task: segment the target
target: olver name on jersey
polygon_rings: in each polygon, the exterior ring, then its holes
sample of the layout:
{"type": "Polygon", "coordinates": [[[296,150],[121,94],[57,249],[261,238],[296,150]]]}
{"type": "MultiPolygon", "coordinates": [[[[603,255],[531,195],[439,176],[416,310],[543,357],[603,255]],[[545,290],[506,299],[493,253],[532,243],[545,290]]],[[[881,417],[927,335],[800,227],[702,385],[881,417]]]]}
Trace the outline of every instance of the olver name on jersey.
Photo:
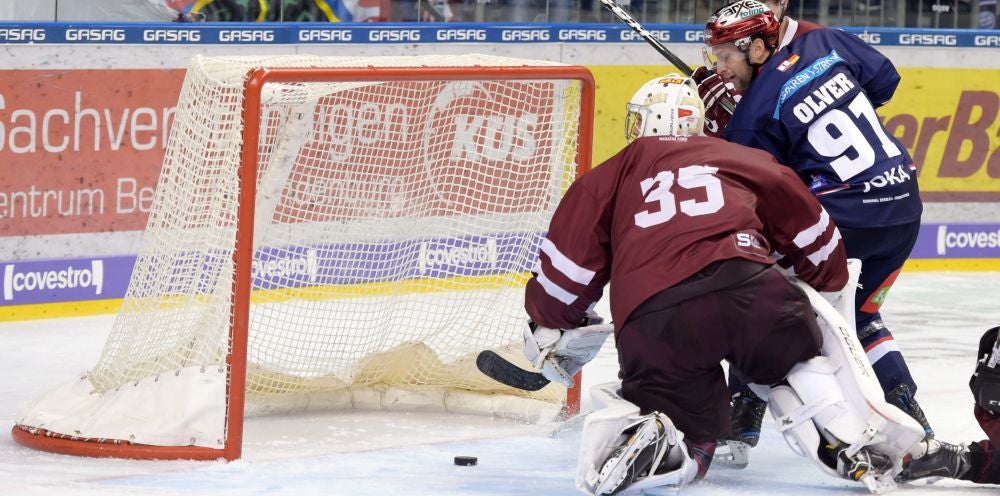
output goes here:
{"type": "Polygon", "coordinates": [[[803,123],[809,123],[824,110],[837,101],[856,86],[844,73],[838,73],[833,77],[824,83],[817,89],[813,91],[808,95],[804,97],[802,101],[793,107],[793,114],[803,123]]]}

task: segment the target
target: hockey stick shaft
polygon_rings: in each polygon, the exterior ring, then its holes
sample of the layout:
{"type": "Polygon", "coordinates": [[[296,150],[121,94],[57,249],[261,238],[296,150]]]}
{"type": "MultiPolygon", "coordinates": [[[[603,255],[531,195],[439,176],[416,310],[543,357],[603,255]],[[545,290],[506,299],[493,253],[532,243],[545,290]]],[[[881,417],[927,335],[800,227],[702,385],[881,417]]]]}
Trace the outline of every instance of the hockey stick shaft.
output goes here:
{"type": "Polygon", "coordinates": [[[686,63],[668,49],[625,10],[616,4],[614,0],[600,0],[603,5],[614,15],[621,21],[631,28],[635,32],[644,40],[686,76],[692,75],[693,71],[686,63]]]}
{"type": "MultiPolygon", "coordinates": [[[[625,10],[615,3],[615,0],[600,0],[603,5],[614,15],[636,33],[666,59],[686,76],[691,76],[694,72],[689,65],[668,49],[635,19],[625,10]]],[[[731,102],[724,100],[721,103],[724,110],[731,115],[734,113],[735,109],[731,102]]]]}

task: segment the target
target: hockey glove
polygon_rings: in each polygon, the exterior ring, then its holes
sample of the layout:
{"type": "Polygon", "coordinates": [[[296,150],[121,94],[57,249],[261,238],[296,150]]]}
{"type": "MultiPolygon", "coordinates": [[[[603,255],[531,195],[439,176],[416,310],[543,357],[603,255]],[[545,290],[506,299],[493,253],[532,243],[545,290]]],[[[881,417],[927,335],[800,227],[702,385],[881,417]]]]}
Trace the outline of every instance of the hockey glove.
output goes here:
{"type": "Polygon", "coordinates": [[[972,392],[977,405],[992,414],[1000,414],[1000,340],[997,339],[1000,332],[1000,326],[989,330],[985,333],[980,342],[977,367],[969,383],[972,392]]]}
{"type": "Polygon", "coordinates": [[[733,115],[723,107],[723,102],[729,101],[730,108],[735,108],[736,103],[733,95],[724,80],[716,73],[703,66],[697,69],[691,76],[698,86],[699,95],[703,101],[705,109],[705,126],[704,131],[706,135],[721,138],[724,130],[733,115]]]}
{"type": "MultiPolygon", "coordinates": [[[[571,388],[574,384],[573,376],[577,374],[585,364],[592,360],[598,353],[609,335],[613,334],[615,328],[610,324],[600,324],[601,320],[597,318],[596,323],[566,330],[543,327],[530,322],[524,329],[524,355],[536,370],[540,371],[545,378],[571,388]]],[[[595,321],[589,318],[587,323],[595,321]]]]}

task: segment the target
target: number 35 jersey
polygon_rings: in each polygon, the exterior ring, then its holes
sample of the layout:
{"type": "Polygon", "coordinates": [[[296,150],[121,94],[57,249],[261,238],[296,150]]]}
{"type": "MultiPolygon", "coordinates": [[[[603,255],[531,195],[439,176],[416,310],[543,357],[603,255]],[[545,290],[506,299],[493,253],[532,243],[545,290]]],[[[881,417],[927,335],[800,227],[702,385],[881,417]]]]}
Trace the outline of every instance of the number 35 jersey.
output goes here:
{"type": "Polygon", "coordinates": [[[612,318],[622,324],[631,312],[646,299],[688,278],[715,261],[740,258],[771,265],[775,260],[774,251],[781,255],[781,264],[792,268],[799,277],[821,291],[840,290],[846,282],[846,259],[838,231],[821,205],[791,170],[778,164],[769,154],[710,137],[642,137],[572,184],[555,211],[546,237],[542,242],[537,266],[526,287],[525,307],[532,320],[546,327],[568,328],[577,326],[590,306],[600,299],[604,287],[609,281],[612,318]]]}
{"type": "Polygon", "coordinates": [[[890,99],[900,80],[899,74],[887,58],[852,34],[832,29],[820,29],[804,34],[776,53],[764,65],[743,97],[724,133],[727,140],[767,151],[794,170],[830,213],[838,225],[856,228],[880,227],[904,224],[919,219],[922,210],[915,168],[907,151],[881,124],[874,109],[890,99]]]}

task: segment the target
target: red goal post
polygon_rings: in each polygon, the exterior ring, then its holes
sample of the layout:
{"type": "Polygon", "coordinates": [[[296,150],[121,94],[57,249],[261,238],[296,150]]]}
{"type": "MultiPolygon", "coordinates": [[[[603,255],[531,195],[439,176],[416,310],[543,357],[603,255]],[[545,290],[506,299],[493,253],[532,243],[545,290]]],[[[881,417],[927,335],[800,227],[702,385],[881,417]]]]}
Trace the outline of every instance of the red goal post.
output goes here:
{"type": "MultiPolygon", "coordinates": [[[[343,306],[325,316],[325,320],[313,319],[311,309],[295,317],[269,312],[298,297],[307,303],[344,297],[353,301],[391,299],[412,293],[438,295],[473,293],[483,288],[502,287],[504,296],[488,298],[481,306],[488,309],[498,301],[510,302],[511,289],[524,280],[524,275],[499,281],[496,266],[508,262],[513,267],[524,266],[524,261],[507,261],[504,249],[520,239],[521,233],[494,235],[495,227],[484,228],[488,236],[478,231],[477,218],[491,222],[497,217],[511,217],[506,222],[516,224],[538,207],[514,202],[509,211],[500,212],[496,207],[478,205],[486,200],[504,202],[507,196],[544,197],[539,203],[546,212],[554,207],[553,189],[564,189],[568,184],[554,165],[527,158],[529,147],[541,150],[543,138],[528,135],[524,129],[546,129],[545,142],[556,151],[549,152],[549,158],[565,155],[566,144],[574,146],[570,159],[575,165],[575,177],[584,174],[590,167],[595,91],[593,77],[586,68],[566,65],[531,65],[529,61],[519,65],[512,65],[404,66],[318,67],[264,67],[253,69],[242,83],[236,198],[215,199],[213,195],[232,196],[227,189],[220,193],[207,191],[208,202],[231,202],[221,209],[223,219],[209,218],[196,198],[187,216],[197,218],[197,222],[186,220],[178,226],[169,223],[176,212],[157,212],[157,206],[169,202],[172,194],[185,201],[187,194],[172,192],[176,184],[190,181],[189,176],[167,176],[167,187],[162,176],[144,244],[168,243],[159,239],[179,237],[181,244],[204,231],[212,231],[209,237],[220,237],[218,231],[232,235],[229,255],[220,257],[217,252],[197,244],[173,249],[166,256],[160,248],[151,248],[139,255],[151,268],[135,271],[127,299],[99,365],[86,376],[61,388],[29,409],[29,415],[21,415],[11,434],[19,443],[40,450],[76,455],[150,459],[238,459],[241,455],[244,417],[248,388],[248,367],[252,367],[256,383],[251,389],[257,397],[274,396],[279,389],[286,387],[294,393],[311,393],[320,390],[309,381],[332,383],[350,382],[339,375],[343,367],[334,364],[335,372],[308,370],[299,378],[296,363],[274,364],[301,351],[302,344],[316,339],[315,335],[281,337],[282,346],[291,342],[287,349],[259,351],[270,343],[252,345],[253,337],[272,320],[292,318],[299,327],[325,330],[329,325],[320,322],[345,320],[343,306]],[[374,171],[386,168],[388,164],[401,167],[424,168],[423,175],[444,174],[430,171],[430,166],[404,162],[389,145],[376,155],[360,160],[353,176],[298,179],[303,174],[324,174],[334,156],[338,159],[347,153],[336,148],[343,143],[310,145],[319,134],[337,135],[343,128],[335,119],[307,106],[329,98],[298,95],[302,87],[312,84],[346,84],[347,101],[356,100],[353,91],[368,90],[370,85],[386,83],[394,92],[419,94],[414,98],[440,102],[442,97],[418,96],[425,91],[451,92],[450,97],[471,98],[475,90],[454,88],[441,83],[468,82],[473,85],[495,85],[495,97],[503,103],[471,102],[454,121],[466,126],[451,138],[462,142],[443,146],[437,156],[449,156],[455,162],[455,156],[465,153],[457,162],[465,161],[471,156],[486,161],[500,161],[497,150],[507,150],[507,158],[515,156],[524,160],[510,167],[531,169],[527,175],[539,176],[547,167],[556,176],[533,181],[540,184],[538,194],[503,190],[509,183],[517,185],[522,181],[517,178],[492,179],[493,171],[477,170],[478,166],[465,169],[451,165],[444,166],[452,182],[445,186],[438,184],[421,188],[433,190],[429,217],[399,218],[384,215],[377,210],[390,202],[381,191],[372,190],[372,197],[359,200],[360,194],[342,201],[333,207],[323,205],[316,184],[327,186],[338,184],[339,191],[351,189],[343,186],[343,178],[374,177],[374,171]],[[50,428],[48,422],[61,425],[63,413],[52,413],[82,395],[112,390],[121,397],[128,397],[118,390],[132,388],[148,387],[163,388],[167,404],[183,403],[174,394],[192,394],[204,399],[225,421],[218,439],[198,444],[202,436],[192,436],[188,443],[180,433],[180,440],[165,440],[163,444],[156,444],[157,433],[142,436],[130,435],[108,435],[117,428],[97,429],[94,435],[81,434],[79,429],[50,428]],[[359,230],[363,238],[374,230],[391,234],[403,224],[421,224],[421,228],[431,232],[440,218],[465,222],[472,218],[469,231],[453,232],[450,223],[442,236],[460,240],[453,245],[435,249],[440,240],[422,241],[417,248],[408,240],[378,238],[373,241],[338,243],[336,249],[307,240],[292,249],[282,247],[284,259],[273,253],[261,253],[278,242],[261,239],[266,235],[279,240],[297,239],[305,225],[320,225],[320,234],[328,234],[343,224],[361,223],[359,230]],[[345,284],[350,287],[366,286],[362,291],[346,294],[340,289],[330,289],[344,282],[342,274],[322,284],[314,281],[337,271],[356,270],[356,260],[371,260],[390,250],[386,246],[419,249],[419,255],[408,254],[401,257],[420,261],[419,276],[413,277],[419,269],[402,269],[401,274],[365,276],[362,284],[352,280],[345,284]],[[197,335],[165,336],[155,340],[176,341],[183,350],[163,352],[148,358],[107,357],[129,346],[116,343],[138,342],[135,348],[141,350],[150,338],[142,337],[146,327],[157,328],[155,321],[170,312],[163,327],[170,329],[178,324],[176,313],[190,313],[195,315],[184,322],[199,329],[197,335]],[[529,104],[539,108],[546,105],[545,98],[563,98],[568,92],[576,99],[575,122],[555,123],[555,118],[536,112],[524,112],[531,117],[516,118],[511,115],[476,116],[474,112],[491,113],[494,105],[509,105],[515,108],[539,94],[544,95],[540,102],[529,104]],[[223,345],[224,363],[219,363],[217,374],[212,370],[212,358],[189,359],[193,352],[212,347],[205,344],[214,340],[208,321],[219,320],[218,315],[226,316],[228,330],[223,345]],[[352,255],[354,263],[338,262],[337,268],[330,268],[335,250],[351,249],[364,242],[376,247],[374,254],[352,255]],[[436,250],[467,265],[460,272],[434,275],[440,264],[432,256],[436,250]],[[275,93],[287,93],[294,102],[277,110],[263,111],[275,93]],[[106,375],[104,370],[123,368],[132,373],[117,381],[95,386],[106,375]],[[189,309],[203,305],[217,305],[223,288],[228,291],[224,313],[189,309]],[[472,193],[460,203],[459,196],[471,188],[484,184],[492,190],[486,193],[472,193]],[[280,181],[269,183],[271,172],[290,162],[280,181]],[[173,371],[175,377],[182,378],[192,374],[199,377],[171,386],[168,371],[173,371]],[[296,181],[308,184],[302,192],[290,194],[296,181]],[[252,366],[247,362],[251,349],[261,360],[252,366]],[[443,286],[425,287],[428,279],[444,280],[443,286]],[[224,388],[224,405],[218,405],[218,398],[208,398],[218,394],[224,388]],[[276,135],[263,135],[271,127],[281,128],[276,135]],[[308,274],[293,274],[295,267],[303,267],[308,274]],[[181,282],[180,273],[197,272],[181,282]],[[372,204],[362,207],[355,205],[366,201],[372,204]],[[133,372],[146,366],[149,371],[133,372]],[[278,198],[268,204],[270,195],[278,198]],[[186,357],[179,362],[174,355],[186,357]],[[260,371],[272,366],[277,370],[260,371]],[[278,88],[270,94],[266,92],[273,87],[278,88]],[[144,288],[158,285],[154,291],[144,288]],[[379,227],[381,221],[391,226],[379,227]],[[156,265],[170,265],[167,270],[156,265]],[[304,104],[305,111],[295,110],[304,104]],[[166,283],[157,282],[165,278],[170,280],[166,283]],[[423,83],[428,83],[429,89],[422,88],[423,83]],[[289,141],[295,142],[294,146],[285,145],[289,141]],[[490,263],[490,271],[482,268],[490,263]],[[236,212],[226,213],[234,207],[236,212]]],[[[213,161],[216,154],[226,156],[216,144],[235,122],[220,118],[219,114],[202,118],[211,129],[203,130],[192,125],[173,130],[164,169],[172,169],[175,164],[196,161],[213,161]],[[197,150],[194,158],[183,155],[191,153],[186,143],[178,142],[188,138],[198,142],[205,141],[204,150],[197,150]]],[[[386,377],[384,371],[373,372],[362,365],[393,363],[398,356],[430,355],[446,368],[458,367],[467,375],[469,358],[441,358],[454,354],[411,340],[387,350],[366,351],[362,364],[345,374],[354,380],[377,375],[376,382],[386,377]]],[[[362,103],[353,122],[362,129],[343,132],[362,143],[357,148],[383,146],[372,136],[361,140],[360,134],[382,125],[385,129],[394,128],[400,135],[409,127],[411,117],[397,117],[398,122],[378,123],[375,117],[380,111],[373,105],[367,108],[371,119],[362,118],[366,107],[362,103]]],[[[438,129],[426,125],[422,134],[424,159],[431,162],[429,149],[438,137],[438,129]]],[[[578,387],[566,392],[565,413],[574,414],[579,412],[580,392],[578,387]]],[[[449,311],[457,307],[463,310],[480,304],[448,296],[439,308],[449,311]]],[[[213,171],[196,176],[195,194],[214,187],[213,171]]],[[[423,300],[393,300],[373,315],[401,306],[421,306],[423,300]]],[[[178,105],[178,122],[186,118],[188,108],[194,109],[198,104],[197,95],[192,103],[178,105]]],[[[460,381],[451,387],[464,391],[476,387],[460,381]]],[[[435,369],[425,374],[435,381],[445,374],[435,369]]],[[[407,185],[408,181],[389,173],[390,182],[407,185]]],[[[356,406],[367,399],[358,400],[359,393],[352,391],[355,397],[347,402],[356,406]]],[[[418,390],[427,386],[421,382],[408,378],[418,390]]],[[[407,193],[415,198],[424,192],[415,190],[407,193]]],[[[385,111],[383,120],[391,120],[393,114],[385,111]]],[[[389,95],[385,106],[391,108],[393,96],[389,95]]],[[[489,397],[496,393],[488,391],[476,397],[489,397]]],[[[537,218],[532,230],[544,225],[537,218]]],[[[301,408],[301,400],[289,409],[293,410],[301,408]]],[[[469,404],[463,398],[459,412],[469,404]]],[[[448,400],[458,393],[443,393],[448,400]]],[[[404,104],[403,109],[416,108],[414,104],[404,104]]],[[[313,358],[318,352],[310,350],[306,354],[313,358]]],[[[399,140],[396,145],[407,149],[406,144],[399,140]]],[[[375,396],[390,394],[382,389],[375,396]]],[[[182,92],[182,102],[191,97],[182,92]]],[[[347,341],[361,341],[357,335],[347,341]]],[[[103,407],[93,407],[94,411],[107,410],[103,407]]],[[[422,400],[416,400],[417,406],[423,406],[422,400]]],[[[499,346],[490,340],[489,347],[499,346]]],[[[127,405],[127,399],[116,400],[127,405]]]]}

